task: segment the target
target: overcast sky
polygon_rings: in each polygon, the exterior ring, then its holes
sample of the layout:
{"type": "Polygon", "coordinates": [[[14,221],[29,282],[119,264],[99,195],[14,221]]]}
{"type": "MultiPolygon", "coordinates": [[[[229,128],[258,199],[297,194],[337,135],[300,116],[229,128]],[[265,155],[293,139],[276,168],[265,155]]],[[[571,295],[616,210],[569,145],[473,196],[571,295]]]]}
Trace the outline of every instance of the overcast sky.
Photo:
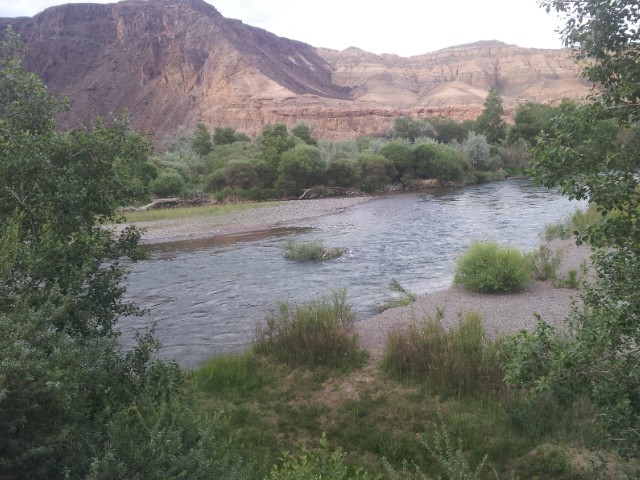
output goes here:
{"type": "MultiPolygon", "coordinates": [[[[239,19],[247,24],[262,28],[278,35],[308,43],[316,47],[326,47],[340,50],[353,46],[375,53],[392,53],[407,56],[435,51],[446,47],[483,40],[498,40],[523,47],[562,48],[557,28],[562,24],[553,13],[547,14],[538,4],[538,0],[336,0],[311,1],[291,0],[206,0],[217,8],[225,17],[239,19]]],[[[49,6],[66,3],[88,3],[75,0],[0,0],[0,17],[33,16],[49,6]]],[[[114,3],[107,0],[97,0],[93,3],[114,3]]]]}

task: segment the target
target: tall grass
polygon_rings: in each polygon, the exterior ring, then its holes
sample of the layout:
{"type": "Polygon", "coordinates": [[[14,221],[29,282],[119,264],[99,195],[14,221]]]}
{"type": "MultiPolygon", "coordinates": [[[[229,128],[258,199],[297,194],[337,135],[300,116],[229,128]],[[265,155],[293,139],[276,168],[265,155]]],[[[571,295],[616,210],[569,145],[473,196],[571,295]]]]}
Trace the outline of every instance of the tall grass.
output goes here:
{"type": "Polygon", "coordinates": [[[569,219],[565,221],[547,225],[542,235],[544,240],[548,242],[555,239],[561,239],[565,240],[571,238],[571,236],[577,232],[582,232],[588,227],[602,220],[602,215],[598,212],[597,208],[594,204],[590,204],[586,209],[577,209],[569,219]]]}
{"type": "Polygon", "coordinates": [[[484,242],[474,242],[469,249],[458,260],[454,276],[454,284],[461,285],[469,290],[484,293],[508,293],[521,291],[528,285],[532,271],[531,263],[523,253],[513,247],[500,247],[496,242],[488,241],[484,242]]]}
{"type": "Polygon", "coordinates": [[[259,369],[257,364],[258,360],[252,353],[246,353],[242,355],[226,355],[214,357],[198,369],[193,372],[193,380],[197,388],[204,392],[230,396],[241,397],[250,392],[254,392],[270,382],[264,373],[264,369],[259,369]]]}
{"type": "Polygon", "coordinates": [[[561,263],[562,258],[560,252],[554,252],[546,245],[540,245],[538,250],[529,254],[528,257],[532,265],[533,275],[536,280],[544,280],[555,279],[557,275],[557,271],[561,263]]]}
{"type": "Polygon", "coordinates": [[[394,278],[389,284],[390,289],[398,295],[387,300],[381,308],[381,310],[385,310],[393,308],[406,306],[412,304],[416,299],[416,294],[407,289],[406,287],[402,286],[398,280],[394,278]]]}
{"type": "Polygon", "coordinates": [[[295,242],[289,239],[284,246],[285,258],[297,261],[319,261],[326,260],[338,257],[344,253],[344,249],[336,247],[332,248],[325,248],[321,240],[316,240],[308,242],[295,242]]]}
{"type": "Polygon", "coordinates": [[[382,362],[383,369],[393,377],[426,383],[437,395],[460,397],[488,394],[501,388],[503,375],[499,360],[500,341],[491,340],[487,336],[479,313],[471,311],[460,314],[458,326],[449,330],[444,327],[441,315],[426,318],[419,324],[413,323],[407,331],[396,330],[389,333],[382,362]]]}
{"type": "Polygon", "coordinates": [[[270,314],[266,320],[266,325],[258,327],[256,336],[255,349],[257,353],[274,356],[278,361],[292,366],[321,367],[345,370],[362,364],[366,357],[366,353],[358,347],[357,335],[353,331],[353,324],[355,316],[346,300],[346,290],[334,291],[330,298],[325,298],[302,305],[292,306],[286,303],[280,303],[278,309],[270,314]]]}

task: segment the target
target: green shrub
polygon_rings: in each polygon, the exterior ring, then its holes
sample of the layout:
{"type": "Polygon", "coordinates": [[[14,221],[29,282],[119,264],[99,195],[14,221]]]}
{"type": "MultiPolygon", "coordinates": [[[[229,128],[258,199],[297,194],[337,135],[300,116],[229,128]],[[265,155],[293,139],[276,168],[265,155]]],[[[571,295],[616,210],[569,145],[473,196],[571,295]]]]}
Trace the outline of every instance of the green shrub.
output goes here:
{"type": "Polygon", "coordinates": [[[538,280],[547,280],[556,278],[556,274],[561,262],[561,256],[559,252],[553,252],[547,245],[540,245],[539,250],[528,255],[532,265],[533,273],[534,278],[538,280]]]}
{"type": "Polygon", "coordinates": [[[317,451],[311,451],[303,446],[300,453],[296,457],[286,452],[282,459],[282,466],[275,465],[269,478],[271,480],[319,480],[323,479],[332,480],[372,480],[373,478],[361,469],[350,471],[345,462],[345,453],[339,450],[331,451],[328,444],[327,440],[323,437],[321,441],[321,448],[317,451]]]}
{"type": "Polygon", "coordinates": [[[339,247],[329,248],[324,248],[322,241],[318,240],[307,242],[298,243],[288,240],[284,246],[285,254],[285,258],[298,261],[319,261],[326,260],[338,257],[344,253],[344,249],[339,247]]]}
{"type": "Polygon", "coordinates": [[[447,396],[471,396],[494,391],[502,386],[502,371],[498,358],[500,342],[488,339],[480,315],[476,312],[467,312],[461,315],[457,327],[447,330],[442,323],[442,310],[433,318],[428,317],[420,324],[412,324],[407,331],[396,330],[389,333],[386,343],[382,366],[385,371],[394,377],[426,383],[435,393],[447,396]]]}
{"type": "Polygon", "coordinates": [[[166,169],[156,178],[150,182],[149,189],[152,194],[159,197],[165,197],[178,196],[184,191],[185,183],[183,176],[175,171],[168,171],[171,169],[166,169]]]}
{"type": "Polygon", "coordinates": [[[269,315],[264,326],[258,328],[255,347],[257,353],[271,355],[279,361],[292,366],[321,367],[346,369],[360,365],[367,355],[358,348],[357,336],[353,331],[353,324],[355,316],[346,300],[346,290],[334,291],[330,299],[326,298],[303,305],[292,307],[285,303],[280,303],[278,309],[269,315]]]}
{"type": "Polygon", "coordinates": [[[461,285],[469,290],[482,293],[515,292],[523,290],[529,282],[531,274],[531,263],[519,250],[509,247],[501,247],[495,242],[474,242],[466,253],[458,259],[454,277],[454,284],[461,285]]]}

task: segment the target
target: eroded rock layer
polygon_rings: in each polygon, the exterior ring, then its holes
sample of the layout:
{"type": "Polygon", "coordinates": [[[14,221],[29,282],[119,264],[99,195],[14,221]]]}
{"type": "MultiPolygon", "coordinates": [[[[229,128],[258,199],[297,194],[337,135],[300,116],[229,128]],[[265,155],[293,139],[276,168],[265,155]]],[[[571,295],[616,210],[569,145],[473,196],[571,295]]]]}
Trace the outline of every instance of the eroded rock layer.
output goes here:
{"type": "Polygon", "coordinates": [[[457,119],[474,119],[482,110],[485,97],[492,86],[499,87],[507,114],[512,115],[518,104],[529,101],[556,104],[564,98],[580,101],[590,89],[578,76],[578,67],[566,50],[527,49],[498,42],[479,42],[406,58],[393,55],[377,55],[354,48],[338,51],[318,48],[225,18],[212,6],[201,0],[127,0],[112,4],[71,4],[48,8],[32,18],[0,19],[2,33],[9,23],[29,45],[25,66],[40,75],[54,92],[72,101],[72,108],[61,116],[61,125],[71,127],[126,109],[135,128],[154,133],[158,141],[181,126],[192,128],[201,120],[210,127],[230,126],[253,136],[267,124],[281,122],[291,126],[302,121],[314,126],[320,138],[348,138],[357,135],[387,131],[396,116],[408,114],[418,117],[441,115],[457,119]]]}

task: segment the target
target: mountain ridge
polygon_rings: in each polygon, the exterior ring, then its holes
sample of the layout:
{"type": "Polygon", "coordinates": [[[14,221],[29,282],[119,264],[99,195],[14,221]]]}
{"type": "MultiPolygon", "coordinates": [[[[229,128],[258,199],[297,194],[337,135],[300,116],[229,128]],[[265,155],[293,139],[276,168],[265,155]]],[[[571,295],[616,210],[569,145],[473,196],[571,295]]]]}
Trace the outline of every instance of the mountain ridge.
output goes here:
{"type": "Polygon", "coordinates": [[[318,137],[335,139],[385,132],[398,115],[419,117],[441,115],[461,120],[478,117],[488,90],[493,86],[500,89],[507,115],[513,115],[518,104],[529,101],[554,104],[565,98],[579,101],[591,88],[578,77],[578,67],[567,50],[526,49],[496,41],[479,41],[410,57],[370,53],[353,46],[341,51],[316,47],[223,17],[215,7],[201,0],[126,0],[109,4],[68,4],[48,8],[33,17],[0,18],[2,34],[8,24],[28,43],[25,67],[41,76],[54,93],[70,98],[73,107],[59,117],[62,127],[72,127],[126,108],[134,128],[155,133],[158,142],[181,126],[192,128],[201,121],[210,127],[230,126],[253,136],[267,124],[279,122],[292,126],[300,121],[314,126],[318,137]]]}

